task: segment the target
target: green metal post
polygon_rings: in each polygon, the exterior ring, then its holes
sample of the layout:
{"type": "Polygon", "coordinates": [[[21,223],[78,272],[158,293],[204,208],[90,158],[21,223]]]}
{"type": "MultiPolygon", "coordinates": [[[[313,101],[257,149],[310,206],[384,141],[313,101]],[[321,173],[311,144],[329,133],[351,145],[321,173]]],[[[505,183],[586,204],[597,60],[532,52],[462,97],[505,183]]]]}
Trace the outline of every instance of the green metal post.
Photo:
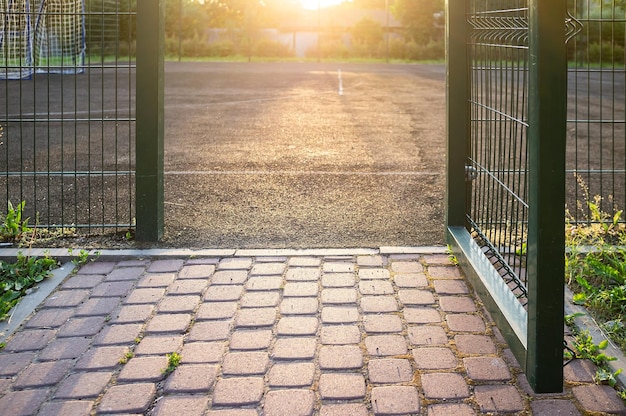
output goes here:
{"type": "Polygon", "coordinates": [[[561,392],[563,387],[563,367],[564,283],[564,227],[565,193],[565,149],[566,139],[567,71],[565,36],[566,0],[530,0],[529,33],[530,66],[529,117],[528,139],[529,145],[529,218],[527,263],[528,281],[528,345],[526,367],[526,375],[533,390],[538,393],[561,392]]]}
{"type": "Polygon", "coordinates": [[[469,105],[469,72],[467,48],[467,39],[469,31],[466,14],[466,0],[446,0],[446,63],[447,151],[446,222],[447,227],[458,226],[466,226],[466,197],[465,166],[469,149],[470,116],[469,105]]]}
{"type": "Polygon", "coordinates": [[[137,2],[137,18],[136,97],[136,237],[137,241],[157,241],[162,237],[164,226],[164,191],[163,174],[164,132],[164,65],[163,61],[164,41],[164,0],[143,0],[137,2]]]}

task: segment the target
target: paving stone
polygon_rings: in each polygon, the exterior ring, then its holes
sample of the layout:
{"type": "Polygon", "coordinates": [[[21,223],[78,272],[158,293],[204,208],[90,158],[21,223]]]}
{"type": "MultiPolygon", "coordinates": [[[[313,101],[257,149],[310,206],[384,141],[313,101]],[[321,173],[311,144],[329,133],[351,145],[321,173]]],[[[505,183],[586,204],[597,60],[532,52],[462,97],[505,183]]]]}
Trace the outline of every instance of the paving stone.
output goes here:
{"type": "Polygon", "coordinates": [[[317,257],[301,256],[295,256],[288,259],[288,265],[292,267],[316,267],[321,265],[321,258],[317,257]]]}
{"type": "Polygon", "coordinates": [[[588,360],[577,359],[570,362],[570,363],[563,367],[564,379],[567,381],[577,383],[593,383],[593,381],[597,368],[592,361],[588,360]]]}
{"type": "Polygon", "coordinates": [[[160,302],[158,306],[158,311],[161,313],[194,313],[202,298],[198,295],[175,295],[167,294],[160,302]]]}
{"type": "Polygon", "coordinates": [[[277,316],[277,312],[276,308],[246,308],[238,311],[236,318],[235,325],[237,328],[254,327],[254,328],[261,327],[273,326],[277,316]]]}
{"type": "Polygon", "coordinates": [[[429,283],[427,278],[425,274],[421,273],[402,273],[400,274],[396,274],[393,278],[395,284],[400,288],[412,288],[427,287],[429,283]]]}
{"type": "Polygon", "coordinates": [[[84,289],[75,289],[71,290],[65,290],[57,291],[51,294],[46,300],[43,305],[44,308],[60,308],[75,307],[79,305],[85,301],[89,295],[89,291],[84,289]]]}
{"type": "Polygon", "coordinates": [[[385,264],[383,257],[379,255],[365,255],[361,256],[357,256],[357,265],[364,267],[383,267],[385,264]]]}
{"type": "Polygon", "coordinates": [[[141,332],[143,325],[141,324],[113,324],[115,325],[105,326],[95,338],[94,341],[94,345],[105,345],[128,344],[133,344],[141,332]]]}
{"type": "Polygon", "coordinates": [[[151,273],[176,272],[178,272],[183,266],[185,261],[181,259],[164,259],[162,260],[155,260],[150,263],[148,267],[147,271],[151,273]]]}
{"type": "Polygon", "coordinates": [[[154,399],[156,392],[156,387],[154,383],[134,383],[132,384],[123,384],[110,387],[103,397],[98,407],[99,414],[118,413],[144,413],[148,408],[154,399]]]}
{"type": "Polygon", "coordinates": [[[430,305],[435,303],[435,299],[433,294],[430,290],[412,289],[399,289],[398,292],[398,298],[401,304],[406,306],[417,305],[430,305]]]}
{"type": "Polygon", "coordinates": [[[373,388],[371,394],[372,407],[375,415],[393,415],[418,414],[420,409],[420,401],[418,392],[416,388],[411,386],[383,386],[373,388]]]}
{"type": "Polygon", "coordinates": [[[109,273],[114,269],[117,264],[116,262],[111,262],[103,261],[97,260],[99,261],[88,262],[80,267],[78,274],[83,275],[92,274],[105,275],[109,273]]]}
{"type": "Polygon", "coordinates": [[[213,395],[213,406],[235,406],[252,405],[260,403],[264,390],[264,383],[262,377],[237,377],[233,378],[226,378],[218,380],[215,387],[213,395]]]}
{"type": "Polygon", "coordinates": [[[278,335],[315,335],[318,327],[318,319],[314,317],[294,316],[285,316],[281,317],[277,325],[276,331],[278,335]]]}
{"type": "Polygon", "coordinates": [[[210,280],[212,285],[242,285],[247,280],[248,276],[248,272],[245,270],[218,270],[213,275],[210,280]]]}
{"type": "Polygon", "coordinates": [[[66,323],[73,315],[73,311],[70,307],[66,309],[43,309],[39,311],[26,322],[24,326],[26,328],[41,328],[46,329],[53,328],[57,328],[66,323]]]}
{"type": "Polygon", "coordinates": [[[271,328],[264,330],[237,330],[231,335],[230,340],[229,347],[231,351],[236,350],[257,350],[269,348],[273,336],[271,328]]]}
{"type": "Polygon", "coordinates": [[[102,297],[125,297],[130,291],[133,287],[134,282],[130,281],[122,281],[120,282],[103,282],[94,288],[91,294],[91,298],[102,297]]]}
{"type": "Polygon", "coordinates": [[[206,291],[204,295],[204,301],[235,301],[239,300],[243,292],[243,285],[219,285],[215,286],[210,286],[206,291]]]}
{"type": "Polygon", "coordinates": [[[201,393],[208,392],[213,386],[216,380],[219,368],[217,365],[203,364],[182,364],[176,368],[174,372],[168,377],[164,387],[164,392],[167,394],[194,393],[201,393]]]}
{"type": "Polygon", "coordinates": [[[412,326],[408,328],[408,335],[410,342],[414,345],[440,345],[447,344],[449,340],[445,331],[441,326],[412,326]]]}
{"type": "Polygon", "coordinates": [[[225,375],[260,375],[265,374],[269,364],[269,357],[267,352],[230,352],[225,355],[222,365],[222,373],[225,375]]]}
{"type": "Polygon", "coordinates": [[[283,315],[312,315],[316,314],[319,308],[319,303],[317,299],[312,297],[295,297],[291,298],[287,298],[283,299],[280,305],[280,313],[283,315]]]}
{"type": "Polygon", "coordinates": [[[378,279],[387,280],[391,277],[389,270],[381,268],[361,268],[358,272],[359,279],[364,280],[378,279]]]}
{"type": "Polygon", "coordinates": [[[368,364],[368,373],[370,382],[378,384],[403,383],[406,383],[411,381],[413,377],[413,370],[410,361],[406,359],[385,358],[383,359],[371,359],[368,364]]]}
{"type": "Polygon", "coordinates": [[[363,313],[394,312],[398,311],[398,304],[394,296],[363,296],[360,300],[360,305],[363,313]]]}
{"type": "Polygon", "coordinates": [[[56,334],[57,331],[52,329],[29,329],[27,330],[19,331],[11,338],[7,341],[5,346],[3,349],[4,352],[17,352],[41,350],[49,343],[56,334]]]}
{"type": "Polygon", "coordinates": [[[370,280],[366,281],[360,281],[358,286],[359,290],[362,295],[386,295],[393,294],[394,290],[392,284],[387,280],[370,280]]]}
{"type": "Polygon", "coordinates": [[[135,281],[145,272],[145,267],[118,267],[106,275],[105,281],[113,282],[130,281],[135,281]]]}
{"type": "Polygon", "coordinates": [[[474,387],[474,398],[480,409],[484,413],[490,412],[505,413],[513,413],[521,411],[525,409],[524,401],[515,387],[510,385],[482,385],[474,387]]]}
{"type": "Polygon", "coordinates": [[[208,396],[198,395],[191,395],[187,396],[181,395],[176,395],[174,396],[165,396],[158,402],[154,410],[151,414],[154,416],[177,416],[181,415],[188,416],[203,416],[208,405],[209,400],[208,396]]]}
{"type": "Polygon", "coordinates": [[[150,263],[150,259],[130,259],[126,260],[120,260],[117,264],[118,267],[131,267],[146,266],[150,263]]]}
{"type": "Polygon", "coordinates": [[[434,280],[433,285],[437,294],[442,295],[459,295],[468,294],[469,290],[467,286],[464,281],[458,280],[434,280]]]}
{"type": "Polygon", "coordinates": [[[357,344],[361,342],[361,333],[359,327],[356,325],[326,325],[321,328],[320,340],[323,345],[334,345],[357,344]]]}
{"type": "Polygon", "coordinates": [[[437,309],[430,307],[407,307],[402,310],[403,315],[408,324],[420,324],[437,323],[442,322],[442,318],[440,313],[437,309]]]}
{"type": "Polygon", "coordinates": [[[71,360],[57,360],[59,361],[31,363],[23,372],[21,372],[15,381],[13,387],[19,389],[52,386],[56,384],[63,379],[70,369],[73,364],[71,360]]]}
{"type": "Polygon", "coordinates": [[[544,400],[535,400],[531,401],[532,414],[536,415],[573,416],[579,415],[581,414],[574,404],[570,400],[552,399],[546,399],[544,400]]]}
{"type": "Polygon", "coordinates": [[[112,369],[118,366],[120,361],[130,350],[127,346],[113,346],[111,347],[98,347],[89,349],[78,361],[73,369],[79,371],[88,370],[103,370],[112,369]]]}
{"type": "Polygon", "coordinates": [[[418,273],[424,270],[422,264],[416,261],[393,261],[391,264],[391,270],[397,273],[418,273]]]}
{"type": "Polygon", "coordinates": [[[164,378],[163,370],[167,367],[168,359],[164,356],[142,356],[138,357],[133,357],[124,365],[117,378],[118,384],[133,382],[133,383],[140,382],[159,381],[164,378]]]}
{"type": "Polygon", "coordinates": [[[176,295],[201,295],[208,286],[209,284],[208,280],[196,279],[177,279],[168,286],[167,291],[169,296],[176,295]]]}
{"type": "Polygon", "coordinates": [[[0,398],[0,414],[15,416],[28,416],[37,414],[37,410],[45,400],[49,393],[49,390],[45,389],[30,389],[32,390],[12,391],[0,398]]]}
{"type": "Polygon", "coordinates": [[[142,323],[148,320],[152,314],[154,310],[154,305],[146,304],[142,304],[138,305],[125,305],[116,313],[116,317],[111,321],[114,323],[120,324],[129,323],[142,323]]]}
{"type": "Polygon", "coordinates": [[[257,263],[253,265],[250,272],[250,276],[266,275],[282,275],[286,268],[286,263],[282,262],[277,263],[257,263]]]}
{"type": "Polygon", "coordinates": [[[366,391],[365,378],[360,374],[325,373],[320,376],[319,387],[320,396],[322,400],[340,400],[363,399],[365,396],[366,391]]]}
{"type": "Polygon", "coordinates": [[[323,263],[322,270],[325,272],[351,272],[355,271],[355,264],[351,262],[333,261],[327,261],[323,263]]]}
{"type": "Polygon", "coordinates": [[[223,353],[225,349],[225,342],[184,342],[181,354],[181,363],[217,363],[221,361],[223,353]]]}
{"type": "Polygon", "coordinates": [[[459,334],[454,336],[455,342],[460,353],[465,354],[494,354],[496,351],[496,347],[492,339],[488,336],[483,335],[459,334]]]}
{"type": "Polygon", "coordinates": [[[451,331],[460,332],[479,332],[484,333],[486,329],[484,321],[481,317],[477,315],[459,314],[448,314],[446,317],[446,322],[448,327],[451,331]]]}
{"type": "Polygon", "coordinates": [[[313,415],[315,402],[315,392],[308,390],[274,390],[267,393],[265,397],[265,402],[263,406],[263,414],[266,416],[309,416],[313,415]]]}
{"type": "Polygon", "coordinates": [[[248,292],[243,295],[240,302],[240,308],[253,308],[272,307],[277,306],[280,300],[280,296],[279,292],[275,291],[269,292],[248,292]]]}
{"type": "Polygon", "coordinates": [[[311,386],[314,380],[315,372],[315,364],[308,362],[306,363],[280,363],[273,365],[268,374],[268,383],[270,387],[302,387],[311,386]]]}
{"type": "Polygon", "coordinates": [[[200,341],[213,341],[226,340],[230,332],[232,325],[232,320],[228,320],[224,321],[211,321],[195,322],[191,328],[187,341],[189,342],[200,341]]]}
{"type": "Polygon", "coordinates": [[[248,279],[245,286],[248,291],[279,290],[283,284],[283,280],[282,276],[253,276],[248,279]]]}
{"type": "Polygon", "coordinates": [[[273,359],[282,360],[305,360],[312,359],[315,355],[317,344],[317,338],[287,337],[289,338],[279,338],[275,343],[271,354],[273,359]]]}
{"type": "Polygon", "coordinates": [[[368,411],[367,406],[361,403],[350,403],[348,404],[322,404],[320,411],[320,416],[368,416],[369,412],[368,411]]]}
{"type": "Polygon", "coordinates": [[[28,352],[6,353],[0,353],[0,377],[10,377],[16,375],[25,368],[35,359],[36,355],[35,353],[28,352]]]}
{"type": "Polygon", "coordinates": [[[48,402],[44,403],[37,415],[40,416],[53,416],[76,415],[89,415],[94,405],[94,401],[84,400],[67,400],[63,401],[48,402]]]}
{"type": "Polygon", "coordinates": [[[387,356],[404,355],[408,353],[407,341],[400,335],[374,335],[365,337],[365,345],[368,353],[373,357],[387,356]]]}
{"type": "Polygon", "coordinates": [[[573,387],[572,392],[582,407],[587,412],[603,412],[611,414],[626,414],[626,406],[622,400],[617,395],[616,391],[611,387],[607,385],[583,385],[573,387]]]}
{"type": "Polygon", "coordinates": [[[134,351],[135,355],[163,355],[180,351],[183,344],[183,335],[175,335],[173,336],[145,336],[136,347],[134,351]]]}
{"type": "Polygon", "coordinates": [[[326,306],[322,308],[321,317],[321,321],[326,324],[341,323],[354,323],[359,321],[360,317],[359,311],[356,307],[340,306],[326,306]]]}
{"type": "Polygon", "coordinates": [[[374,315],[371,314],[363,316],[363,326],[366,332],[371,333],[383,333],[402,332],[402,323],[399,316],[392,314],[384,314],[374,315]]]}
{"type": "Polygon", "coordinates": [[[38,358],[41,361],[47,361],[69,359],[79,358],[89,347],[91,342],[91,338],[79,337],[74,337],[70,338],[53,339],[41,352],[38,358]]]}
{"type": "MultiPolygon", "coordinates": [[[[452,415],[457,416],[473,416],[476,414],[470,405],[464,404],[460,404],[451,403],[447,404],[435,404],[428,407],[428,416],[448,416],[452,415]]],[[[550,413],[546,413],[546,415],[554,415],[556,414],[550,413]]]]}
{"type": "Polygon", "coordinates": [[[191,321],[191,314],[173,314],[167,313],[165,314],[157,314],[149,321],[145,331],[147,334],[164,333],[185,333],[191,321]]]}
{"type": "Polygon", "coordinates": [[[79,306],[76,310],[75,317],[85,316],[106,316],[111,314],[118,306],[121,301],[121,297],[109,297],[107,298],[97,298],[89,299],[79,306]]]}
{"type": "Polygon", "coordinates": [[[286,270],[285,276],[285,280],[290,281],[318,281],[321,275],[321,272],[319,268],[298,267],[296,268],[290,268],[286,270]]]}
{"type": "Polygon", "coordinates": [[[319,286],[317,282],[289,282],[285,284],[283,291],[283,297],[316,297],[319,292],[319,286]]]}
{"type": "Polygon", "coordinates": [[[258,416],[257,410],[253,409],[224,409],[222,410],[210,410],[205,416],[258,416]]]}
{"type": "Polygon", "coordinates": [[[156,304],[164,296],[165,292],[165,288],[136,288],[131,292],[125,300],[125,304],[156,304]]]}
{"type": "Polygon", "coordinates": [[[477,310],[474,300],[470,297],[460,296],[440,296],[439,301],[440,307],[442,311],[450,313],[471,312],[476,312],[477,310]]]}
{"type": "Polygon", "coordinates": [[[61,327],[59,329],[56,335],[58,338],[71,337],[87,337],[96,335],[101,330],[105,323],[105,317],[99,316],[91,317],[72,318],[61,327]]]}
{"type": "Polygon", "coordinates": [[[218,270],[228,270],[226,269],[235,270],[245,270],[249,269],[252,265],[252,258],[247,258],[239,257],[237,258],[227,258],[221,259],[217,266],[218,270]]]}
{"type": "Polygon", "coordinates": [[[65,281],[61,287],[62,290],[77,289],[91,289],[97,286],[104,279],[105,275],[95,275],[77,274],[65,281]]]}
{"type": "Polygon", "coordinates": [[[462,279],[462,276],[459,270],[456,266],[428,266],[428,274],[434,279],[462,279]]]}
{"type": "Polygon", "coordinates": [[[325,345],[320,348],[319,355],[319,366],[321,370],[344,370],[357,369],[363,367],[363,358],[361,350],[357,345],[325,345]]]}
{"type": "Polygon", "coordinates": [[[178,279],[208,279],[214,272],[217,266],[209,264],[198,264],[196,265],[186,265],[182,267],[178,274],[178,279]]]}
{"type": "Polygon", "coordinates": [[[463,363],[466,369],[468,377],[473,380],[478,382],[487,381],[504,381],[512,379],[507,365],[503,359],[499,357],[469,357],[463,359],[463,363]]]}
{"type": "Polygon", "coordinates": [[[176,277],[176,273],[160,273],[156,274],[148,274],[141,278],[137,284],[137,288],[152,288],[167,287],[174,281],[176,277]]]}
{"type": "Polygon", "coordinates": [[[356,283],[356,273],[324,273],[321,278],[321,282],[322,286],[330,288],[335,287],[335,288],[346,287],[354,287],[356,283]]]}
{"type": "Polygon", "coordinates": [[[460,374],[452,373],[426,373],[421,375],[422,387],[424,394],[427,399],[453,399],[466,398],[470,396],[467,383],[460,374]]]}
{"type": "Polygon", "coordinates": [[[225,319],[234,317],[237,309],[237,302],[206,302],[201,304],[197,310],[195,317],[196,321],[207,320],[225,319]]]}
{"type": "Polygon", "coordinates": [[[113,372],[90,372],[86,373],[77,373],[71,374],[64,380],[60,384],[54,395],[55,398],[60,399],[76,399],[95,398],[99,396],[105,388],[113,376],[113,372]]]}
{"type": "Polygon", "coordinates": [[[452,369],[458,367],[458,361],[455,355],[450,348],[430,347],[420,347],[412,349],[415,364],[418,369],[452,369]]]}

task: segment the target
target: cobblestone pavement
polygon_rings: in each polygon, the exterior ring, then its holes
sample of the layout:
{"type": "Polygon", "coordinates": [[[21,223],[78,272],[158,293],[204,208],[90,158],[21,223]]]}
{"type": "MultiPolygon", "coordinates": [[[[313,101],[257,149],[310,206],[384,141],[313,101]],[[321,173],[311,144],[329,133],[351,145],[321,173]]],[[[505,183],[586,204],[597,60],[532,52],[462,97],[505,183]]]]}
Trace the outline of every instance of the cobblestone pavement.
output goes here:
{"type": "Polygon", "coordinates": [[[0,354],[0,415],[65,415],[118,414],[242,416],[255,415],[468,415],[484,413],[566,415],[600,411],[624,415],[626,409],[611,388],[592,384],[593,366],[580,360],[565,366],[566,386],[564,394],[534,395],[506,345],[457,268],[442,254],[382,254],[375,249],[340,255],[328,251],[315,255],[264,255],[262,250],[251,256],[164,258],[141,258],[113,261],[102,258],[87,264],[64,281],[8,341],[0,354]],[[167,355],[176,352],[182,357],[179,365],[166,375],[167,355]]]}

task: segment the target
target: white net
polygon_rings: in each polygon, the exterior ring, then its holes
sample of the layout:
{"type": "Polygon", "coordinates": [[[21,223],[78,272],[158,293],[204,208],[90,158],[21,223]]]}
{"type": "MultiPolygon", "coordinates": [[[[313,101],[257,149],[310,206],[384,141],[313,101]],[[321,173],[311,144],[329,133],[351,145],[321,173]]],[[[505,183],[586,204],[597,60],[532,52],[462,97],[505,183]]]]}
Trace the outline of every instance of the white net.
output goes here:
{"type": "Polygon", "coordinates": [[[0,0],[0,14],[1,18],[0,29],[0,79],[20,79],[30,77],[34,72],[49,73],[77,73],[83,71],[85,48],[85,37],[83,0],[35,0],[36,6],[28,0],[0,0]]]}

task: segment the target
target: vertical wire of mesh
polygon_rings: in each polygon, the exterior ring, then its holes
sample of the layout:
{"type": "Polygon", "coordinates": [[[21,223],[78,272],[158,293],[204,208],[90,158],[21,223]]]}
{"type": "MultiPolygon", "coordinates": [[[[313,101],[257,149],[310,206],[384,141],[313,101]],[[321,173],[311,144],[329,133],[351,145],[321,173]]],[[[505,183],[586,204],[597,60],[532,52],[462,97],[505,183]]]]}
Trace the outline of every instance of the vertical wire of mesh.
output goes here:
{"type": "Polygon", "coordinates": [[[525,253],[527,233],[527,154],[526,150],[528,70],[528,6],[525,0],[475,0],[470,2],[468,19],[471,29],[469,45],[471,72],[471,149],[468,165],[473,177],[471,188],[468,218],[475,239],[483,249],[484,253],[521,302],[526,304],[525,253]]]}

